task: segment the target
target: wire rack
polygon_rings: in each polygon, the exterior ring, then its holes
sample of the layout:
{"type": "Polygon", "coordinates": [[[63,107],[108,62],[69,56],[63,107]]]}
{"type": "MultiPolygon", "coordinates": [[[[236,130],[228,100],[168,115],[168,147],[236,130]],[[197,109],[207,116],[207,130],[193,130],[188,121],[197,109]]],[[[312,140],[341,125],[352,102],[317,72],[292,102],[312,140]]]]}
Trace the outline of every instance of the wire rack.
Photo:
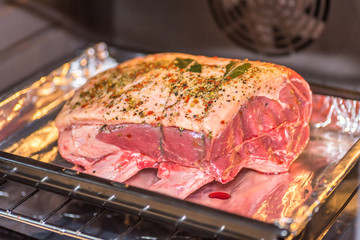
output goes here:
{"type": "Polygon", "coordinates": [[[59,235],[76,239],[90,239],[94,240],[101,239],[131,239],[135,238],[150,239],[200,239],[194,234],[191,235],[175,227],[157,223],[155,228],[149,228],[155,223],[147,221],[142,217],[113,211],[105,207],[100,207],[92,205],[64,196],[59,195],[42,190],[38,188],[21,185],[13,181],[5,180],[3,178],[0,183],[1,189],[16,189],[21,190],[22,194],[11,193],[16,197],[9,207],[0,207],[0,216],[8,219],[38,228],[29,233],[37,239],[49,239],[56,232],[56,239],[59,239],[59,235]],[[44,199],[50,200],[57,202],[52,205],[51,209],[47,208],[40,212],[32,212],[33,205],[44,199]],[[43,233],[40,229],[45,230],[43,233]]]}
{"type": "Polygon", "coordinates": [[[0,216],[16,222],[39,228],[29,233],[36,239],[48,239],[56,233],[55,239],[59,239],[59,235],[67,239],[70,237],[76,239],[90,239],[94,240],[103,239],[132,239],[136,238],[145,239],[200,239],[195,233],[190,234],[183,232],[175,226],[161,224],[148,221],[139,215],[133,215],[118,211],[113,211],[106,207],[102,206],[97,206],[71,198],[71,194],[64,196],[43,190],[35,186],[29,186],[10,180],[5,180],[9,177],[5,175],[0,179],[1,194],[9,197],[8,191],[11,195],[9,200],[6,204],[2,204],[0,210],[0,216]],[[50,205],[48,201],[53,201],[50,205]],[[39,205],[44,205],[44,207],[39,207],[39,205]]]}
{"type": "Polygon", "coordinates": [[[0,216],[14,221],[45,230],[44,233],[36,233],[37,239],[52,239],[45,235],[51,232],[76,239],[225,239],[277,239],[287,236],[288,232],[273,225],[188,202],[144,190],[71,170],[4,152],[0,152],[0,171],[1,183],[0,194],[5,195],[10,192],[9,203],[0,202],[0,216]],[[5,191],[8,187],[12,191],[5,191]]]}

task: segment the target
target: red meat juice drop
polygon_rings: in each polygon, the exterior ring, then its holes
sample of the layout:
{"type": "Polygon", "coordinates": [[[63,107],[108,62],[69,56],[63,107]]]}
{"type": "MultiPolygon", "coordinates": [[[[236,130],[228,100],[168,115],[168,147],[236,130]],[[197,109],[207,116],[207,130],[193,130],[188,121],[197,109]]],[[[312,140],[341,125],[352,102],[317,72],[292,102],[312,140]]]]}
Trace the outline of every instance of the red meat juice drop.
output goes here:
{"type": "Polygon", "coordinates": [[[208,194],[209,198],[215,198],[223,200],[229,199],[231,196],[230,194],[223,192],[212,192],[214,193],[210,193],[209,196],[208,194]]]}

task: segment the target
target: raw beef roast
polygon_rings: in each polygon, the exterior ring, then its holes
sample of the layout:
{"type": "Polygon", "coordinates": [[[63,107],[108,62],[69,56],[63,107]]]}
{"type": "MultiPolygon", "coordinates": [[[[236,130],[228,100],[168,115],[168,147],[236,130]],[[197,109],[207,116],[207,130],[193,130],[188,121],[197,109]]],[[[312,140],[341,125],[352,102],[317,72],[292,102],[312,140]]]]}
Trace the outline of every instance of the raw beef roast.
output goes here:
{"type": "Polygon", "coordinates": [[[56,119],[56,125],[60,132],[58,144],[61,155],[67,160],[83,168],[85,172],[121,182],[125,181],[144,168],[158,168],[159,181],[152,185],[150,189],[180,198],[184,198],[203,185],[214,180],[224,183],[231,181],[243,167],[266,173],[280,173],[288,170],[290,165],[299,155],[308,141],[309,135],[308,123],[311,112],[311,92],[308,85],[302,77],[289,68],[269,63],[212,57],[197,56],[175,53],[163,53],[133,59],[119,65],[90,79],[66,104],[56,119]]]}

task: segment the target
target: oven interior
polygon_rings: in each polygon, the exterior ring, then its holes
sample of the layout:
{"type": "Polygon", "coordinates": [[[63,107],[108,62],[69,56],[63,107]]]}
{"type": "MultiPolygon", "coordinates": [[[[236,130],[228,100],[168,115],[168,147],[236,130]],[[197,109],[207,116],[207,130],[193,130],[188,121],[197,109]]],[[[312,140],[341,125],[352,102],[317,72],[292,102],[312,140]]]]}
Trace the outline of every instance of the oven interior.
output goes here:
{"type": "MultiPolygon", "coordinates": [[[[0,59],[0,90],[5,92],[38,79],[78,54],[87,47],[101,41],[105,42],[114,49],[118,59],[123,60],[145,53],[162,52],[183,52],[212,56],[231,57],[274,62],[295,69],[311,83],[324,85],[349,91],[360,91],[359,77],[360,73],[360,5],[359,1],[301,0],[284,1],[280,0],[211,0],[171,2],[162,0],[150,1],[131,1],[59,0],[44,1],[40,0],[0,0],[0,59]]],[[[221,237],[183,229],[175,224],[154,223],[137,215],[116,211],[40,189],[35,186],[24,185],[21,180],[16,178],[2,181],[1,196],[9,201],[1,201],[2,209],[15,209],[25,216],[36,219],[39,224],[23,221],[16,221],[16,215],[11,219],[1,220],[1,230],[13,239],[68,239],[70,234],[73,238],[86,239],[204,239],[221,237]],[[41,229],[41,219],[47,218],[52,211],[62,218],[55,219],[58,229],[41,229]],[[53,209],[46,208],[47,202],[51,198],[53,209]]],[[[355,237],[358,190],[357,164],[297,238],[302,239],[316,238],[333,239],[346,239],[355,237]]]]}

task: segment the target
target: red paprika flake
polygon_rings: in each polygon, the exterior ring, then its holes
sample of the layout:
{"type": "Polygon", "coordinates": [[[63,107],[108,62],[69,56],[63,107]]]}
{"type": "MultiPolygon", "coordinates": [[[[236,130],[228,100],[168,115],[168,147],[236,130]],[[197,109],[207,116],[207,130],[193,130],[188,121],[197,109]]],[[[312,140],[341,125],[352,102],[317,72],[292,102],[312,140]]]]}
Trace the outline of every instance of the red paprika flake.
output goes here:
{"type": "Polygon", "coordinates": [[[149,111],[147,114],[147,115],[151,115],[155,113],[153,111],[149,111]]]}

